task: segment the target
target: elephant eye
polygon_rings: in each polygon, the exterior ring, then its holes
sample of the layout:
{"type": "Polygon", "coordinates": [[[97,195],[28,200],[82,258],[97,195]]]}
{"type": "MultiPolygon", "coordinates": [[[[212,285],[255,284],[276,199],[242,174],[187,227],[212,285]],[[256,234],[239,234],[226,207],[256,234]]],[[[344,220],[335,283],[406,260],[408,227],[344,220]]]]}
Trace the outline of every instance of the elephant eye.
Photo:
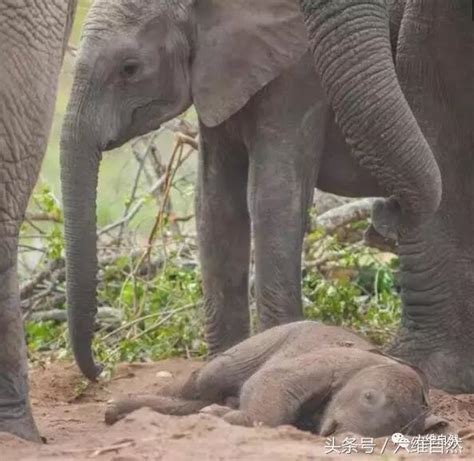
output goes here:
{"type": "Polygon", "coordinates": [[[134,77],[140,70],[140,65],[138,61],[136,60],[128,60],[123,63],[121,70],[121,76],[127,79],[134,77]]]}
{"type": "Polygon", "coordinates": [[[378,408],[383,406],[386,405],[387,401],[387,397],[382,394],[384,393],[379,392],[376,390],[368,390],[364,392],[363,391],[362,397],[364,404],[365,404],[372,408],[378,408]]]}

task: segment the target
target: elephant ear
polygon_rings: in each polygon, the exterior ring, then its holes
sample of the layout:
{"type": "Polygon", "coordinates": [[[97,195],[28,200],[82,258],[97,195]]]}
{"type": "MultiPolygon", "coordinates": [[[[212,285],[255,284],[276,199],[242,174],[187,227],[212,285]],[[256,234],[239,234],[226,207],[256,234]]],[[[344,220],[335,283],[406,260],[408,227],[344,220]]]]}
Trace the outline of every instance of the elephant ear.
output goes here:
{"type": "Polygon", "coordinates": [[[444,418],[440,416],[434,414],[430,414],[426,417],[424,425],[423,434],[452,434],[457,432],[455,425],[454,425],[444,418]]]}
{"type": "Polygon", "coordinates": [[[200,0],[195,3],[196,25],[197,31],[194,58],[192,68],[192,82],[193,100],[201,121],[207,126],[211,127],[220,124],[244,106],[253,95],[302,57],[308,47],[307,32],[296,0],[200,0]]]}

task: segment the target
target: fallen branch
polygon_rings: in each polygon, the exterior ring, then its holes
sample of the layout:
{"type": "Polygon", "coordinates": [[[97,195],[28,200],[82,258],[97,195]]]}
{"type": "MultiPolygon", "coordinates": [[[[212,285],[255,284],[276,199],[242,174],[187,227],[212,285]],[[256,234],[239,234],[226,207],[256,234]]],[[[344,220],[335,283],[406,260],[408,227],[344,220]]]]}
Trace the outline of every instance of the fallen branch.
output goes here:
{"type": "MultiPolygon", "coordinates": [[[[45,311],[38,311],[31,314],[29,318],[30,320],[40,322],[48,321],[65,322],[67,321],[67,311],[63,309],[52,309],[45,311]]],[[[97,314],[97,320],[102,321],[106,320],[111,322],[115,324],[120,324],[122,317],[122,312],[118,309],[113,308],[109,307],[99,307],[97,314]]]]}
{"type": "Polygon", "coordinates": [[[373,203],[377,199],[373,198],[365,198],[352,202],[351,202],[329,210],[317,217],[312,227],[315,228],[322,228],[326,234],[332,234],[339,228],[347,225],[351,223],[363,220],[370,218],[373,203]]]}
{"type": "Polygon", "coordinates": [[[93,458],[101,456],[108,453],[121,451],[119,450],[130,447],[135,446],[136,442],[133,440],[126,440],[109,446],[98,449],[95,450],[90,456],[90,458],[93,458]]]}
{"type": "MultiPolygon", "coordinates": [[[[372,207],[377,198],[364,198],[340,206],[329,210],[316,218],[315,226],[323,229],[326,234],[332,234],[338,229],[351,223],[368,219],[371,217],[372,207]]],[[[376,232],[373,226],[369,226],[364,234],[364,243],[368,246],[386,252],[397,253],[397,241],[386,239],[376,232]]]]}
{"type": "Polygon", "coordinates": [[[32,296],[37,286],[41,284],[52,277],[52,273],[64,267],[65,263],[63,259],[54,260],[42,271],[38,273],[30,280],[24,283],[20,288],[20,299],[23,300],[32,296]]]}
{"type": "Polygon", "coordinates": [[[376,231],[372,225],[365,230],[364,236],[364,243],[371,248],[375,248],[381,251],[386,252],[390,252],[396,254],[398,249],[398,242],[390,239],[385,238],[376,231]]]}

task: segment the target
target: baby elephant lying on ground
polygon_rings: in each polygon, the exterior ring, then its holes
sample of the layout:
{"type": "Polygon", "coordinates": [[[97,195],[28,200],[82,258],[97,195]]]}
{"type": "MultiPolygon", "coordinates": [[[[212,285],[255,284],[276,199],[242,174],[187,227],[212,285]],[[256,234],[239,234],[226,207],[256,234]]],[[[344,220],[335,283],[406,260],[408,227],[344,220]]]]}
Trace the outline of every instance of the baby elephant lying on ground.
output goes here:
{"type": "Polygon", "coordinates": [[[378,352],[367,342],[355,334],[339,327],[326,326],[310,321],[302,321],[276,327],[254,336],[233,347],[217,357],[192,374],[186,382],[160,396],[145,396],[109,402],[106,412],[106,422],[111,424],[137,408],[146,406],[164,414],[185,415],[202,411],[221,416],[231,424],[248,425],[259,423],[270,426],[290,424],[327,436],[339,432],[352,432],[365,436],[376,437],[401,432],[408,434],[424,433],[430,423],[427,384],[422,374],[410,366],[378,352]]]}

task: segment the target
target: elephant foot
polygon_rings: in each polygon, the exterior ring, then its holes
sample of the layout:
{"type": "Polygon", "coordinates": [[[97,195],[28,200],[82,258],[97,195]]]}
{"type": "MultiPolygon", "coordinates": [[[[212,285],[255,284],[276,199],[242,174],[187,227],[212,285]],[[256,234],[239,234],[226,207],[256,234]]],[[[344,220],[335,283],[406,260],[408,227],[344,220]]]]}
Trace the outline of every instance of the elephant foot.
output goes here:
{"type": "Polygon", "coordinates": [[[0,402],[0,408],[4,407],[0,412],[0,432],[9,433],[26,440],[37,443],[42,443],[43,441],[38,431],[29,406],[26,409],[20,410],[10,407],[2,402],[0,402]],[[22,414],[22,416],[17,416],[18,414],[22,414]]]}
{"type": "Polygon", "coordinates": [[[124,399],[122,400],[109,400],[106,405],[105,416],[105,422],[107,425],[111,425],[122,419],[127,415],[132,412],[144,406],[142,402],[130,399],[124,399]]]}
{"type": "Polygon", "coordinates": [[[32,413],[28,397],[28,386],[26,374],[21,368],[19,372],[3,372],[0,368],[0,432],[10,433],[23,439],[34,442],[41,443],[42,441],[35,423],[32,413]]]}
{"type": "Polygon", "coordinates": [[[223,417],[224,420],[230,424],[234,425],[250,427],[255,426],[256,422],[249,417],[245,412],[238,410],[233,410],[226,413],[223,417]]]}
{"type": "Polygon", "coordinates": [[[474,393],[474,365],[471,354],[465,352],[472,351],[472,347],[465,347],[462,351],[448,346],[442,346],[437,347],[433,344],[428,343],[428,345],[423,341],[417,340],[416,335],[412,333],[411,336],[404,337],[399,337],[387,351],[390,354],[406,361],[421,369],[425,373],[431,387],[437,388],[453,394],[469,394],[474,393]]]}

